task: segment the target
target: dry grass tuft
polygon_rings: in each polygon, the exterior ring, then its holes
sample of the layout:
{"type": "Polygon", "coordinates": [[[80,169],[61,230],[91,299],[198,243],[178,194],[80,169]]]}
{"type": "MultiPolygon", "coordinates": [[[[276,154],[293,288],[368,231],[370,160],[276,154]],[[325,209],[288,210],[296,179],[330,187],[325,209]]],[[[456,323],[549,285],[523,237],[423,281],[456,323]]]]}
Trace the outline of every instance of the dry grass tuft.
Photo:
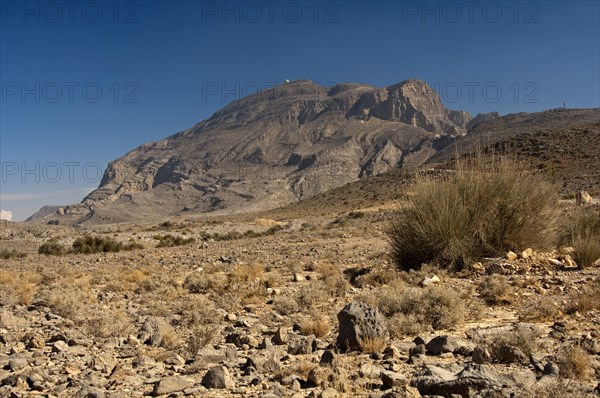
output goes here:
{"type": "Polygon", "coordinates": [[[331,321],[329,317],[325,315],[321,315],[313,314],[313,316],[304,317],[299,323],[300,327],[300,333],[306,336],[313,335],[318,338],[324,337],[332,330],[331,325],[331,321]]]}
{"type": "Polygon", "coordinates": [[[363,340],[361,346],[361,350],[366,353],[373,353],[377,352],[379,353],[383,352],[388,345],[387,341],[382,338],[367,338],[363,340]]]}
{"type": "Polygon", "coordinates": [[[507,276],[499,275],[492,275],[484,278],[480,283],[477,289],[477,291],[482,299],[489,305],[504,304],[510,304],[514,298],[514,291],[512,287],[508,282],[507,276]]]}
{"type": "Polygon", "coordinates": [[[564,350],[559,356],[557,360],[561,376],[566,378],[575,379],[587,379],[592,370],[592,362],[590,357],[584,349],[577,345],[576,345],[564,350]]]}
{"type": "Polygon", "coordinates": [[[580,268],[585,268],[591,266],[595,261],[600,259],[600,211],[590,208],[586,208],[577,211],[568,218],[566,222],[567,227],[566,232],[562,238],[562,243],[566,244],[574,248],[574,259],[580,268]]]}
{"type": "Polygon", "coordinates": [[[401,337],[407,335],[413,335],[425,331],[448,329],[454,328],[468,318],[470,313],[468,305],[469,299],[467,293],[464,296],[457,294],[456,290],[440,286],[432,286],[425,288],[408,287],[400,283],[395,286],[382,289],[376,293],[364,296],[360,299],[366,302],[377,306],[382,313],[389,319],[388,326],[393,337],[401,337]]]}
{"type": "Polygon", "coordinates": [[[560,314],[560,311],[554,300],[548,297],[541,297],[531,300],[526,300],[518,310],[519,321],[538,322],[543,322],[553,320],[560,314]]]}

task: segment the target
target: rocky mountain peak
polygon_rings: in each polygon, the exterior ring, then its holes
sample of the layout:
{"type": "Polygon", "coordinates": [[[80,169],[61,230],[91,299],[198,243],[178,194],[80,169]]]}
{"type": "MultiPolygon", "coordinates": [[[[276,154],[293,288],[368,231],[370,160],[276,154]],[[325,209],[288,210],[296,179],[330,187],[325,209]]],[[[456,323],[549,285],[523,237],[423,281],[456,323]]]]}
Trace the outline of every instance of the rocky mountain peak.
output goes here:
{"type": "Polygon", "coordinates": [[[108,212],[112,208],[141,214],[155,208],[175,215],[184,208],[200,211],[240,208],[248,209],[274,207],[310,196],[369,175],[378,174],[406,164],[413,166],[423,162],[435,153],[441,142],[447,143],[455,136],[464,134],[471,115],[465,112],[446,110],[434,90],[421,80],[408,80],[383,88],[357,83],[340,83],[328,88],[309,80],[298,80],[279,85],[234,101],[193,127],[158,142],[143,145],[109,164],[99,188],[88,196],[83,203],[94,208],[96,213],[108,212]]]}

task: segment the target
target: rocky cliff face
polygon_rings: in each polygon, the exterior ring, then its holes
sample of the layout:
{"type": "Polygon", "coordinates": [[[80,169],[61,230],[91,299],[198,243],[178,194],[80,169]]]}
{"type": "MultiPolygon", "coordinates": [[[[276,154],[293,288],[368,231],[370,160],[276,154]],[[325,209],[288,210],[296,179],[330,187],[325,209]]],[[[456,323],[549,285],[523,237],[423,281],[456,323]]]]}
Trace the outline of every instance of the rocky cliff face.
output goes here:
{"type": "Polygon", "coordinates": [[[128,214],[135,219],[157,214],[172,215],[183,211],[250,210],[279,206],[370,175],[382,173],[397,166],[419,164],[435,153],[435,143],[447,142],[449,136],[463,135],[471,118],[467,112],[445,110],[436,93],[423,81],[409,80],[384,88],[355,84],[340,84],[328,89],[306,79],[282,85],[235,101],[193,127],[158,142],[143,145],[109,164],[99,187],[84,199],[83,204],[94,211],[96,218],[118,218],[128,214]]]}

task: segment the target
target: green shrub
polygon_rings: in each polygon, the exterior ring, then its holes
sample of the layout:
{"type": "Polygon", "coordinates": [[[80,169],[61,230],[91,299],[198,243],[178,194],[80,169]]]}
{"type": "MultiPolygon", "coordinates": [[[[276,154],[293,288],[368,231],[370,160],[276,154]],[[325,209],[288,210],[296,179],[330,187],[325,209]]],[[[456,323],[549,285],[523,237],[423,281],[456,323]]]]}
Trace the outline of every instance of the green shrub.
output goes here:
{"type": "Polygon", "coordinates": [[[131,242],[124,244],[108,237],[86,235],[78,238],[73,243],[71,249],[67,249],[64,245],[57,243],[56,239],[52,239],[46,242],[39,247],[38,252],[39,254],[50,255],[62,255],[70,253],[81,254],[89,254],[105,252],[119,252],[124,249],[125,251],[144,248],[143,246],[136,242],[131,242]]]}
{"type": "Polygon", "coordinates": [[[0,258],[5,260],[13,258],[24,258],[26,257],[26,253],[20,252],[13,249],[11,250],[6,249],[2,249],[1,251],[0,249],[0,258]]]}
{"type": "Polygon", "coordinates": [[[87,235],[76,239],[73,243],[71,252],[75,253],[86,254],[90,254],[104,252],[117,252],[121,251],[123,244],[108,237],[104,237],[87,235]]]}
{"type": "Polygon", "coordinates": [[[178,236],[176,236],[169,234],[165,235],[158,235],[153,238],[160,241],[156,247],[170,247],[181,246],[193,243],[196,240],[193,238],[185,238],[178,236]]]}
{"type": "Polygon", "coordinates": [[[574,259],[580,268],[584,268],[593,264],[596,260],[600,259],[600,212],[594,209],[585,209],[576,212],[570,216],[567,222],[566,234],[562,238],[562,243],[566,244],[574,248],[574,259]]]}
{"type": "Polygon", "coordinates": [[[67,253],[67,249],[64,246],[60,244],[55,241],[50,240],[50,241],[44,243],[38,248],[38,252],[39,254],[48,255],[55,255],[59,256],[64,254],[67,253]]]}
{"type": "Polygon", "coordinates": [[[522,164],[508,157],[479,154],[463,162],[457,161],[455,170],[440,177],[425,175],[418,176],[413,185],[413,193],[408,204],[398,210],[388,234],[390,240],[392,255],[398,267],[403,270],[418,269],[423,263],[434,262],[444,267],[460,268],[480,258],[499,256],[509,250],[516,250],[528,247],[543,249],[551,247],[556,243],[557,230],[556,189],[539,175],[527,172],[522,164]]]}

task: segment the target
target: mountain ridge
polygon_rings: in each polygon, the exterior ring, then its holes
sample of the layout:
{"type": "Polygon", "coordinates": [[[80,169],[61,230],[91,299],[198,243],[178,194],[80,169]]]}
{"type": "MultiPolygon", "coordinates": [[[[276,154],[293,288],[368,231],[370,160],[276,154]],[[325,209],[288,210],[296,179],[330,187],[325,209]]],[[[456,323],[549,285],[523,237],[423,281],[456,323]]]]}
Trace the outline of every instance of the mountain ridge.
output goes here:
{"type": "Polygon", "coordinates": [[[66,213],[85,215],[92,212],[91,218],[102,219],[102,213],[112,213],[105,218],[115,218],[118,211],[142,217],[150,215],[152,207],[158,208],[165,214],[176,214],[186,211],[206,212],[225,209],[237,210],[242,209],[254,210],[272,208],[296,201],[361,178],[382,173],[397,167],[420,164],[435,153],[440,144],[466,133],[466,125],[472,118],[468,112],[446,109],[433,89],[420,80],[409,79],[383,88],[357,83],[341,83],[327,89],[307,79],[290,82],[234,101],[192,127],[161,140],[140,145],[109,164],[98,187],[77,206],[71,206],[66,213]]]}

